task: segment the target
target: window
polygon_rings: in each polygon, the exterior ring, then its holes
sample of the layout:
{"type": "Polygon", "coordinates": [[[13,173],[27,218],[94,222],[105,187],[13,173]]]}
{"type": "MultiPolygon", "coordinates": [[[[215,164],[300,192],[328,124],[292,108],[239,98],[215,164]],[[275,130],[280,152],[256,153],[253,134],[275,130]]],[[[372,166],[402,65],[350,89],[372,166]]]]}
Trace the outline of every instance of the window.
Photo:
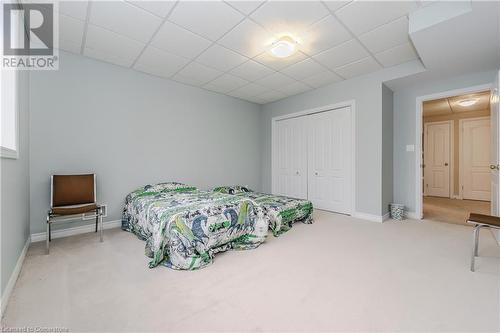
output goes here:
{"type": "Polygon", "coordinates": [[[18,158],[18,125],[17,80],[17,72],[12,70],[1,70],[0,78],[1,94],[0,98],[1,100],[1,138],[0,145],[1,147],[0,156],[7,158],[18,158]]]}
{"type": "MultiPolygon", "coordinates": [[[[1,130],[0,135],[0,157],[5,158],[18,158],[18,75],[17,71],[13,70],[0,69],[0,126],[1,130]]],[[[14,39],[19,39],[21,35],[21,20],[19,24],[13,24],[13,30],[11,33],[14,39]]],[[[1,33],[3,34],[3,13],[1,13],[0,24],[1,33]]]]}

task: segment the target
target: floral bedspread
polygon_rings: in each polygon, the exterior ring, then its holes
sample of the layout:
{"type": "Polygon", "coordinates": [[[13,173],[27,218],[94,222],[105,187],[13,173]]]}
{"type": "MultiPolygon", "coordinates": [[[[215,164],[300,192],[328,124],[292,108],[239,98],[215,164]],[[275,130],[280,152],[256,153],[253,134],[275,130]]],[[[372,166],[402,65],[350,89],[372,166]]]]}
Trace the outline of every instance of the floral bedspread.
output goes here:
{"type": "Polygon", "coordinates": [[[312,216],[313,207],[311,201],[275,195],[256,192],[253,191],[246,186],[236,185],[218,186],[211,191],[222,193],[232,194],[241,198],[245,198],[250,199],[262,208],[265,217],[268,221],[269,226],[274,236],[278,236],[291,229],[293,223],[300,221],[306,223],[313,223],[312,216]]]}
{"type": "Polygon", "coordinates": [[[252,249],[260,245],[266,238],[268,225],[261,208],[249,198],[213,192],[200,191],[193,187],[177,183],[165,183],[152,186],[148,185],[133,192],[127,196],[123,212],[122,229],[129,231],[146,241],[146,254],[153,259],[148,263],[151,268],[161,264],[171,268],[189,270],[201,268],[212,263],[216,253],[230,249],[252,249]]]}
{"type": "Polygon", "coordinates": [[[274,236],[278,236],[287,231],[292,227],[293,223],[300,221],[309,224],[313,222],[312,216],[313,206],[311,202],[307,200],[297,199],[289,197],[273,195],[249,191],[251,192],[242,192],[234,195],[241,198],[250,199],[262,208],[265,217],[274,236]]]}

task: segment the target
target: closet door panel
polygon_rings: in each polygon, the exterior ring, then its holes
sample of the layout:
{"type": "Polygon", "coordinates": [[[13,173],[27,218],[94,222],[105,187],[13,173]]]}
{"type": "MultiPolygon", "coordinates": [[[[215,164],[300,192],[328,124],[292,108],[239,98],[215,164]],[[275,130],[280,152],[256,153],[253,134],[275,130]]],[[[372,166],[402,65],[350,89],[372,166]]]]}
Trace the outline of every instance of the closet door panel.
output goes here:
{"type": "Polygon", "coordinates": [[[350,111],[348,107],[343,109],[330,111],[316,114],[309,116],[308,123],[309,130],[308,151],[308,194],[315,207],[318,208],[343,213],[350,213],[350,164],[351,144],[350,121],[350,111]]]}
{"type": "Polygon", "coordinates": [[[275,194],[288,196],[298,198],[307,198],[307,174],[306,151],[307,147],[306,134],[306,130],[303,120],[299,118],[293,118],[276,122],[276,150],[275,155],[276,159],[275,174],[276,175],[275,194]]]}

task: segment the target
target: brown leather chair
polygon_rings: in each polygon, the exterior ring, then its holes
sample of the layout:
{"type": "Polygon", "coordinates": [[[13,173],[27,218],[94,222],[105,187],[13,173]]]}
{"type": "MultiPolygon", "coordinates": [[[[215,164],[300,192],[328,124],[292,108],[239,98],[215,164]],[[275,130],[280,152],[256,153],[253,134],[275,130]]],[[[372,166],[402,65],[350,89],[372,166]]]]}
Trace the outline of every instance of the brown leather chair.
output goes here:
{"type": "Polygon", "coordinates": [[[49,243],[51,240],[51,225],[56,222],[65,222],[76,219],[91,218],[95,217],[96,226],[95,230],[97,233],[100,221],[100,241],[103,242],[103,223],[102,219],[103,211],[103,207],[96,203],[96,174],[83,174],[81,175],[55,175],[51,176],[51,207],[48,213],[47,220],[46,254],[49,254],[49,243]]]}
{"type": "Polygon", "coordinates": [[[466,223],[474,224],[473,239],[473,243],[471,263],[471,267],[470,268],[473,273],[475,270],[475,259],[478,255],[479,236],[479,232],[481,228],[485,227],[495,229],[500,229],[500,217],[480,214],[470,213],[466,223]]]}

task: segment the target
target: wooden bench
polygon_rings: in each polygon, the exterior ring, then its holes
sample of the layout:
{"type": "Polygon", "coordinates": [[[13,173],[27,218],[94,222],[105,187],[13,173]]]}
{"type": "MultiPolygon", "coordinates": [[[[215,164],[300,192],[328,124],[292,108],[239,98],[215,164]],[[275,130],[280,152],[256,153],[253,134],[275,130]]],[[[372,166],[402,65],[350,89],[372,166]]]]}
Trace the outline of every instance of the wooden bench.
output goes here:
{"type": "Polygon", "coordinates": [[[486,227],[500,230],[500,217],[478,214],[474,213],[470,213],[470,214],[466,222],[474,225],[473,238],[473,244],[471,264],[470,268],[473,273],[475,270],[475,257],[478,256],[479,232],[481,227],[486,227]]]}

